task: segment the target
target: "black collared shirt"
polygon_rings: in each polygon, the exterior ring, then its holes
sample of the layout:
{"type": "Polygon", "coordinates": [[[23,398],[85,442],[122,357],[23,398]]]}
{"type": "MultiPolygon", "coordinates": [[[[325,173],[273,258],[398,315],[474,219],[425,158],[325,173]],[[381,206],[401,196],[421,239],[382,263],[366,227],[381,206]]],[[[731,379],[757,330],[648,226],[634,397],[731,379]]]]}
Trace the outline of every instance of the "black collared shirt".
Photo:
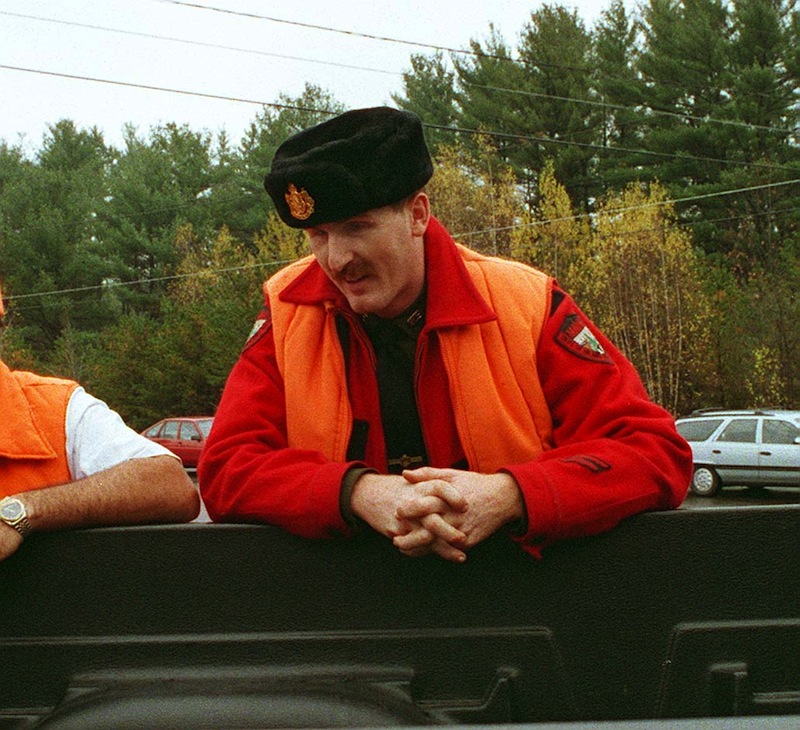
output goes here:
{"type": "Polygon", "coordinates": [[[363,320],[364,328],[372,344],[377,360],[377,376],[382,419],[389,472],[397,475],[407,468],[415,468],[428,464],[417,407],[414,385],[414,376],[417,339],[425,324],[425,290],[415,302],[401,314],[391,319],[384,319],[374,315],[364,315],[363,320]]]}

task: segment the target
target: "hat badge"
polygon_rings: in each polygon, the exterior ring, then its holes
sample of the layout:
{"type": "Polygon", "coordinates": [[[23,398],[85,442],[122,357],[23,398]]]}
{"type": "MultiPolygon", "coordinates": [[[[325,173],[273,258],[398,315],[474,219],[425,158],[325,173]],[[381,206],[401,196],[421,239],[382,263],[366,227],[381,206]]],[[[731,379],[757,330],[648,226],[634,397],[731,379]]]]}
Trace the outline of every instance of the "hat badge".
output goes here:
{"type": "Polygon", "coordinates": [[[303,187],[299,189],[292,183],[290,183],[284,196],[292,216],[298,220],[307,220],[314,212],[315,201],[303,187]]]}

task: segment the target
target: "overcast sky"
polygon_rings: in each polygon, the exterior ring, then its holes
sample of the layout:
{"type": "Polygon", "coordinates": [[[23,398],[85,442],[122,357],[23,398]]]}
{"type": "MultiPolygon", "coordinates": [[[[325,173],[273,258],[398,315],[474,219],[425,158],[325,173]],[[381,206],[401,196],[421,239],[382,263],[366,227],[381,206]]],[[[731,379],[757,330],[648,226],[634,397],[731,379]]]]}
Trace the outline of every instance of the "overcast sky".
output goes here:
{"type": "MultiPolygon", "coordinates": [[[[173,0],[0,0],[0,139],[29,151],[38,149],[48,126],[65,117],[82,127],[98,126],[108,143],[119,144],[124,123],[133,123],[142,135],[161,122],[185,123],[195,130],[226,130],[236,145],[262,103],[276,102],[280,93],[299,97],[307,81],[320,86],[349,108],[391,103],[391,92],[402,93],[402,72],[409,69],[411,53],[433,53],[431,46],[466,49],[471,38],[486,40],[491,22],[510,46],[516,46],[520,31],[540,2],[520,0],[217,0],[177,3],[173,0]],[[56,76],[52,74],[100,79],[126,84],[185,91],[239,100],[205,99],[187,95],[56,76]]],[[[574,0],[560,3],[577,13],[589,29],[610,1],[574,0]]]]}

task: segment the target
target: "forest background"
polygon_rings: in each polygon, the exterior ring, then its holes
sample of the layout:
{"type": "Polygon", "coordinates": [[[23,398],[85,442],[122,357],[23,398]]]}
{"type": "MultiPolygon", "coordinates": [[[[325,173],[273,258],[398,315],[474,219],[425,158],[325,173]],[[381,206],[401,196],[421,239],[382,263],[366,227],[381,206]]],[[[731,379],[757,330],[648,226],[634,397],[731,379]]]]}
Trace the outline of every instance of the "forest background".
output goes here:
{"type": "MultiPolygon", "coordinates": [[[[528,262],[554,275],[637,367],[651,396],[677,415],[699,407],[800,407],[800,304],[800,146],[800,19],[793,0],[650,0],[631,13],[617,0],[587,29],[576,13],[556,4],[533,11],[513,48],[492,30],[466,52],[441,50],[412,55],[396,105],[420,114],[438,167],[428,189],[434,212],[459,241],[484,252],[528,262]]],[[[144,136],[127,127],[120,149],[107,144],[98,129],[79,129],[68,118],[53,124],[34,155],[0,140],[0,274],[7,313],[0,337],[0,355],[7,365],[77,379],[138,429],[168,415],[213,414],[226,378],[262,305],[261,282],[278,268],[307,252],[304,236],[278,222],[262,184],[276,147],[290,134],[345,110],[327,90],[308,84],[300,98],[281,97],[258,112],[241,141],[172,123],[151,128],[144,136]]]]}

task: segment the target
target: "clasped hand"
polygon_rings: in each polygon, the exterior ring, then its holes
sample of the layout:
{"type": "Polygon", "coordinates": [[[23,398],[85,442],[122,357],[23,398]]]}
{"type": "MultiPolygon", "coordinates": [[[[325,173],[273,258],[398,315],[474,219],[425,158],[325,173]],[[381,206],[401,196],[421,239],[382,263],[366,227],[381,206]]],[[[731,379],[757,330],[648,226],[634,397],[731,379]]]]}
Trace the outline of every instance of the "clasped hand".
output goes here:
{"type": "Polygon", "coordinates": [[[488,474],[450,469],[424,467],[414,470],[407,470],[400,476],[365,474],[358,481],[352,495],[353,511],[379,532],[389,537],[403,554],[413,557],[434,553],[452,562],[464,562],[467,556],[466,551],[509,522],[523,515],[524,505],[520,490],[512,476],[506,473],[488,474]]]}

